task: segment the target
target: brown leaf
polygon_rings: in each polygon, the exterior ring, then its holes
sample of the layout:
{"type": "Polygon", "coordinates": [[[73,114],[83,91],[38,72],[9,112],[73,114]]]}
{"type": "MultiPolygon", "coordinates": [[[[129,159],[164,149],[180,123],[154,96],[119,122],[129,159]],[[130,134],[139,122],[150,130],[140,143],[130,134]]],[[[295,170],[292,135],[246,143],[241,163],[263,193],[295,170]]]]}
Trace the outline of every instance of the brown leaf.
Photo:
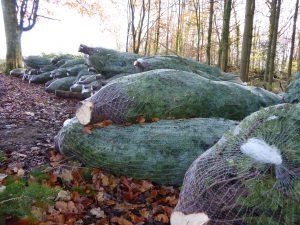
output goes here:
{"type": "Polygon", "coordinates": [[[159,221],[163,223],[169,223],[169,219],[167,215],[163,214],[159,214],[155,216],[155,220],[159,221]]]}
{"type": "Polygon", "coordinates": [[[161,119],[157,117],[153,117],[155,118],[152,118],[152,122],[159,122],[160,120],[161,119]]]}
{"type": "Polygon", "coordinates": [[[93,125],[87,125],[83,127],[83,131],[89,134],[90,136],[92,133],[92,131],[93,125]]]}
{"type": "Polygon", "coordinates": [[[113,217],[111,220],[111,222],[118,223],[120,225],[132,225],[134,224],[129,221],[123,218],[117,217],[113,217]]]}
{"type": "Polygon", "coordinates": [[[68,204],[66,202],[62,201],[57,201],[55,204],[55,208],[58,210],[63,213],[67,213],[68,211],[68,204]]]}
{"type": "Polygon", "coordinates": [[[93,124],[93,127],[98,127],[103,128],[108,126],[112,124],[113,122],[110,120],[104,120],[104,121],[97,123],[93,124]]]}
{"type": "Polygon", "coordinates": [[[140,217],[132,213],[130,213],[129,216],[132,222],[134,222],[134,224],[135,224],[146,221],[146,218],[140,217]]]}
{"type": "Polygon", "coordinates": [[[138,118],[137,116],[136,122],[139,123],[144,123],[145,122],[145,118],[141,116],[139,116],[138,118]]]}

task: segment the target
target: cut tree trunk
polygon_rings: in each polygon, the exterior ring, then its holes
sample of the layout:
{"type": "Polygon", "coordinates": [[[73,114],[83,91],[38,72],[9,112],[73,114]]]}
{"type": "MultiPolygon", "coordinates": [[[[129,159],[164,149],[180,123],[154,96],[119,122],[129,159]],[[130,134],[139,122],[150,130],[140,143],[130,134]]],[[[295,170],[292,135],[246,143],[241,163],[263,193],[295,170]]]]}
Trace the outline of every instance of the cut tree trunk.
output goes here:
{"type": "Polygon", "coordinates": [[[149,179],[157,183],[167,185],[181,185],[184,173],[194,159],[217,141],[222,136],[224,132],[236,125],[236,122],[222,119],[210,119],[198,118],[200,119],[178,120],[168,120],[145,124],[140,124],[128,126],[119,126],[113,125],[103,128],[94,128],[91,135],[85,132],[82,126],[76,119],[72,119],[67,125],[63,127],[55,139],[55,148],[68,157],[84,162],[86,165],[100,168],[118,175],[129,176],[138,179],[149,179]]]}
{"type": "Polygon", "coordinates": [[[126,76],[114,80],[99,90],[96,94],[82,102],[76,113],[78,120],[84,125],[104,120],[111,120],[116,123],[133,122],[140,116],[143,116],[147,121],[151,121],[153,117],[164,118],[172,117],[179,118],[208,117],[219,117],[237,120],[241,120],[246,116],[262,107],[280,103],[281,101],[279,97],[272,93],[259,88],[244,86],[225,81],[219,82],[210,80],[193,73],[173,70],[155,70],[126,76]]]}
{"type": "Polygon", "coordinates": [[[78,92],[74,92],[61,90],[55,90],[55,94],[57,97],[66,98],[72,98],[80,100],[82,100],[87,98],[91,95],[86,95],[78,92]]]}
{"type": "Polygon", "coordinates": [[[76,79],[77,78],[72,76],[70,77],[66,77],[58,79],[57,79],[50,84],[49,86],[46,86],[46,92],[55,92],[55,90],[60,90],[69,91],[70,89],[70,88],[76,79]]]}
{"type": "Polygon", "coordinates": [[[36,83],[43,84],[53,79],[51,76],[51,72],[46,72],[41,74],[35,75],[29,75],[28,77],[29,83],[36,83]]]}
{"type": "Polygon", "coordinates": [[[91,66],[96,69],[96,71],[102,74],[107,78],[109,78],[117,74],[124,73],[136,73],[137,71],[133,64],[135,60],[139,58],[140,56],[139,55],[125,52],[119,52],[114,50],[102,48],[92,48],[82,45],[80,45],[80,47],[79,51],[88,55],[89,55],[87,61],[88,65],[91,66]]]}

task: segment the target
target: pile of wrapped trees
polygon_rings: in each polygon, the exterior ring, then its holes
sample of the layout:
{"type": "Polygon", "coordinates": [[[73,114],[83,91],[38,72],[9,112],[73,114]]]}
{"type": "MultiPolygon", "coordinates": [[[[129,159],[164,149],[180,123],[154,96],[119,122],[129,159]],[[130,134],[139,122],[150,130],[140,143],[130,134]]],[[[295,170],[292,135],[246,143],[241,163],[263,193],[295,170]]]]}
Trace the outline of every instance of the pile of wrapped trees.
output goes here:
{"type": "Polygon", "coordinates": [[[284,95],[284,98],[286,102],[293,103],[300,103],[300,72],[296,72],[298,73],[294,74],[294,79],[289,85],[287,89],[287,91],[284,95]]]}
{"type": "Polygon", "coordinates": [[[171,225],[182,225],[195,224],[199,225],[214,224],[230,224],[234,225],[249,224],[265,225],[270,224],[295,225],[300,224],[300,209],[299,204],[300,194],[300,104],[294,105],[286,103],[266,108],[254,113],[247,117],[233,130],[225,134],[218,143],[202,154],[192,163],[185,176],[179,200],[171,218],[171,225]]]}
{"type": "Polygon", "coordinates": [[[229,81],[237,83],[241,83],[240,78],[236,75],[221,72],[219,69],[185,58],[177,56],[162,56],[140,57],[139,55],[125,52],[121,52],[114,50],[103,48],[92,48],[81,44],[78,51],[86,55],[83,57],[77,57],[70,55],[60,55],[52,57],[42,56],[29,56],[23,59],[26,69],[14,69],[9,73],[13,76],[22,76],[24,80],[28,80],[31,83],[40,83],[45,84],[46,91],[55,93],[58,97],[70,97],[84,99],[90,96],[102,87],[114,79],[132,74],[159,69],[174,69],[182,71],[192,72],[208,79],[216,81],[229,81]]]}
{"type": "Polygon", "coordinates": [[[129,176],[140,179],[149,179],[160,184],[180,185],[186,170],[196,157],[217,142],[225,132],[237,124],[234,120],[240,120],[263,107],[280,103],[280,97],[259,88],[249,87],[226,81],[214,81],[194,73],[168,69],[160,69],[124,76],[113,80],[100,89],[97,93],[82,102],[76,113],[76,117],[70,121],[64,126],[56,137],[56,149],[67,156],[81,161],[88,165],[101,168],[119,175],[129,176]],[[114,125],[102,127],[108,121],[114,125]],[[93,127],[92,131],[86,132],[87,128],[93,127]]]}

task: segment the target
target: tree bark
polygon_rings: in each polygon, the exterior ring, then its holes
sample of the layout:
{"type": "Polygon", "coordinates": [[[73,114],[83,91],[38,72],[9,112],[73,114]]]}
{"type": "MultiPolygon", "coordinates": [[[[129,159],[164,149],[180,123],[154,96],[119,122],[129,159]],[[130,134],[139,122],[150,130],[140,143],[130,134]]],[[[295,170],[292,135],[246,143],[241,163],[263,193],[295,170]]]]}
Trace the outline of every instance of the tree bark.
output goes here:
{"type": "Polygon", "coordinates": [[[296,2],[294,18],[293,29],[291,42],[291,46],[289,60],[288,69],[288,73],[287,75],[288,77],[289,82],[291,78],[292,66],[293,58],[294,54],[294,50],[295,40],[296,30],[297,18],[298,14],[299,0],[296,1],[296,2]]]}
{"type": "Polygon", "coordinates": [[[265,70],[264,79],[265,83],[267,83],[269,78],[270,62],[271,55],[272,49],[272,41],[274,38],[274,34],[275,22],[276,10],[277,0],[272,0],[271,7],[270,23],[269,28],[269,37],[267,53],[267,57],[265,65],[265,70]]]}
{"type": "Polygon", "coordinates": [[[278,28],[280,15],[281,5],[281,0],[278,0],[276,9],[275,18],[274,30],[272,31],[274,32],[272,42],[272,48],[270,59],[270,66],[268,80],[268,90],[272,90],[272,86],[274,74],[275,61],[277,44],[278,28]]]}
{"type": "Polygon", "coordinates": [[[7,74],[11,69],[18,68],[23,66],[22,60],[21,43],[21,31],[18,24],[17,15],[16,4],[17,6],[16,0],[1,0],[4,24],[6,40],[6,70],[7,74]]]}
{"type": "Polygon", "coordinates": [[[253,20],[255,8],[255,0],[247,0],[246,4],[245,23],[243,38],[242,50],[241,59],[240,72],[240,76],[243,82],[247,82],[248,80],[248,75],[250,60],[251,46],[250,48],[252,40],[253,24],[253,20]]]}
{"type": "Polygon", "coordinates": [[[230,22],[230,18],[232,6],[232,0],[226,0],[225,3],[224,7],[223,24],[221,40],[221,45],[219,51],[219,59],[218,64],[223,71],[226,72],[227,70],[228,62],[228,58],[229,40],[229,34],[230,22]]]}
{"type": "Polygon", "coordinates": [[[300,72],[300,33],[298,33],[299,38],[298,36],[299,39],[298,46],[299,44],[298,49],[298,60],[297,71],[300,72]]]}
{"type": "Polygon", "coordinates": [[[156,21],[156,29],[155,42],[154,51],[156,55],[158,53],[159,45],[160,32],[161,20],[161,0],[158,0],[158,17],[156,21]]]}

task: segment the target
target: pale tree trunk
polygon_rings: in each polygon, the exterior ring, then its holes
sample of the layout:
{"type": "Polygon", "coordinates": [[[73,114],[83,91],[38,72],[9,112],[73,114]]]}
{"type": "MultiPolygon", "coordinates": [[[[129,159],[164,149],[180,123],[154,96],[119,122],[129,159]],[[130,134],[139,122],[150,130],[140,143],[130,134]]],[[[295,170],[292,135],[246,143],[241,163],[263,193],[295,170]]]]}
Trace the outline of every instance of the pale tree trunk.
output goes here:
{"type": "Polygon", "coordinates": [[[275,64],[276,50],[277,44],[278,28],[280,15],[281,5],[281,0],[278,0],[277,4],[275,18],[274,31],[272,42],[272,48],[270,60],[270,66],[268,80],[268,90],[272,90],[272,85],[273,81],[275,64]]]}
{"type": "Polygon", "coordinates": [[[300,72],[300,33],[298,33],[298,39],[299,37],[298,44],[298,60],[297,71],[300,72]]]}
{"type": "Polygon", "coordinates": [[[200,61],[200,37],[201,31],[200,22],[201,24],[200,17],[200,0],[193,0],[194,11],[195,13],[196,21],[197,37],[197,53],[196,60],[199,61],[200,61]]]}
{"type": "MultiPolygon", "coordinates": [[[[240,50],[240,27],[239,22],[237,17],[237,13],[234,4],[233,6],[234,15],[235,23],[235,27],[236,35],[235,46],[236,50],[235,65],[238,66],[239,66],[240,53],[239,48],[240,50]]],[[[256,0],[252,0],[254,1],[256,0]]]]}
{"type": "Polygon", "coordinates": [[[255,7],[255,0],[247,0],[246,4],[245,23],[244,31],[243,35],[242,52],[241,56],[240,73],[240,77],[243,82],[247,82],[248,80],[248,76],[250,61],[251,46],[253,29],[253,22],[255,7]]]}
{"type": "Polygon", "coordinates": [[[22,66],[22,62],[21,41],[21,35],[22,35],[18,22],[17,17],[16,4],[17,4],[15,0],[1,0],[4,24],[6,40],[6,73],[15,68],[23,67],[22,66]]]}
{"type": "Polygon", "coordinates": [[[291,42],[291,46],[289,59],[288,70],[288,78],[289,82],[291,78],[292,66],[293,59],[294,53],[294,47],[295,43],[296,27],[298,13],[299,1],[299,0],[296,1],[296,2],[294,18],[293,29],[291,42]]]}
{"type": "Polygon", "coordinates": [[[183,12],[185,8],[185,0],[178,0],[178,15],[177,24],[176,41],[176,47],[175,45],[176,53],[177,55],[181,55],[182,51],[182,38],[183,22],[183,12]]]}
{"type": "Polygon", "coordinates": [[[277,0],[272,0],[271,5],[271,13],[270,17],[269,34],[268,46],[267,53],[267,57],[265,65],[265,69],[264,80],[266,84],[268,82],[270,66],[270,61],[272,49],[272,41],[274,38],[275,20],[276,14],[276,10],[277,0]]]}
{"type": "Polygon", "coordinates": [[[37,20],[37,13],[39,5],[39,0],[30,0],[32,1],[26,0],[19,1],[13,0],[1,0],[2,6],[3,17],[6,39],[6,47],[7,51],[6,58],[6,72],[14,68],[23,67],[22,59],[21,40],[23,30],[24,31],[28,31],[32,29],[35,25],[37,20]],[[24,25],[26,19],[26,27],[24,25]]]}
{"type": "Polygon", "coordinates": [[[211,63],[211,41],[212,31],[212,27],[214,11],[214,0],[210,0],[209,18],[209,20],[208,35],[207,39],[206,56],[206,62],[209,66],[211,63]]]}
{"type": "Polygon", "coordinates": [[[151,4],[151,0],[148,0],[148,10],[147,14],[148,12],[147,17],[147,27],[145,45],[144,54],[147,55],[147,51],[149,39],[149,32],[150,18],[151,4]]]}
{"type": "Polygon", "coordinates": [[[168,55],[169,53],[169,41],[170,25],[171,25],[170,20],[170,11],[169,7],[170,8],[169,4],[169,0],[167,2],[167,27],[166,42],[166,47],[165,54],[168,55]]]}
{"type": "Polygon", "coordinates": [[[155,42],[154,51],[156,55],[158,52],[159,46],[158,48],[159,44],[160,31],[161,21],[161,0],[158,0],[158,17],[156,21],[156,29],[155,42]]]}
{"type": "Polygon", "coordinates": [[[230,19],[232,4],[232,0],[225,0],[224,10],[223,21],[223,25],[221,39],[221,45],[219,51],[219,57],[218,64],[221,69],[225,72],[227,71],[228,61],[228,57],[229,41],[229,37],[230,19]]]}

